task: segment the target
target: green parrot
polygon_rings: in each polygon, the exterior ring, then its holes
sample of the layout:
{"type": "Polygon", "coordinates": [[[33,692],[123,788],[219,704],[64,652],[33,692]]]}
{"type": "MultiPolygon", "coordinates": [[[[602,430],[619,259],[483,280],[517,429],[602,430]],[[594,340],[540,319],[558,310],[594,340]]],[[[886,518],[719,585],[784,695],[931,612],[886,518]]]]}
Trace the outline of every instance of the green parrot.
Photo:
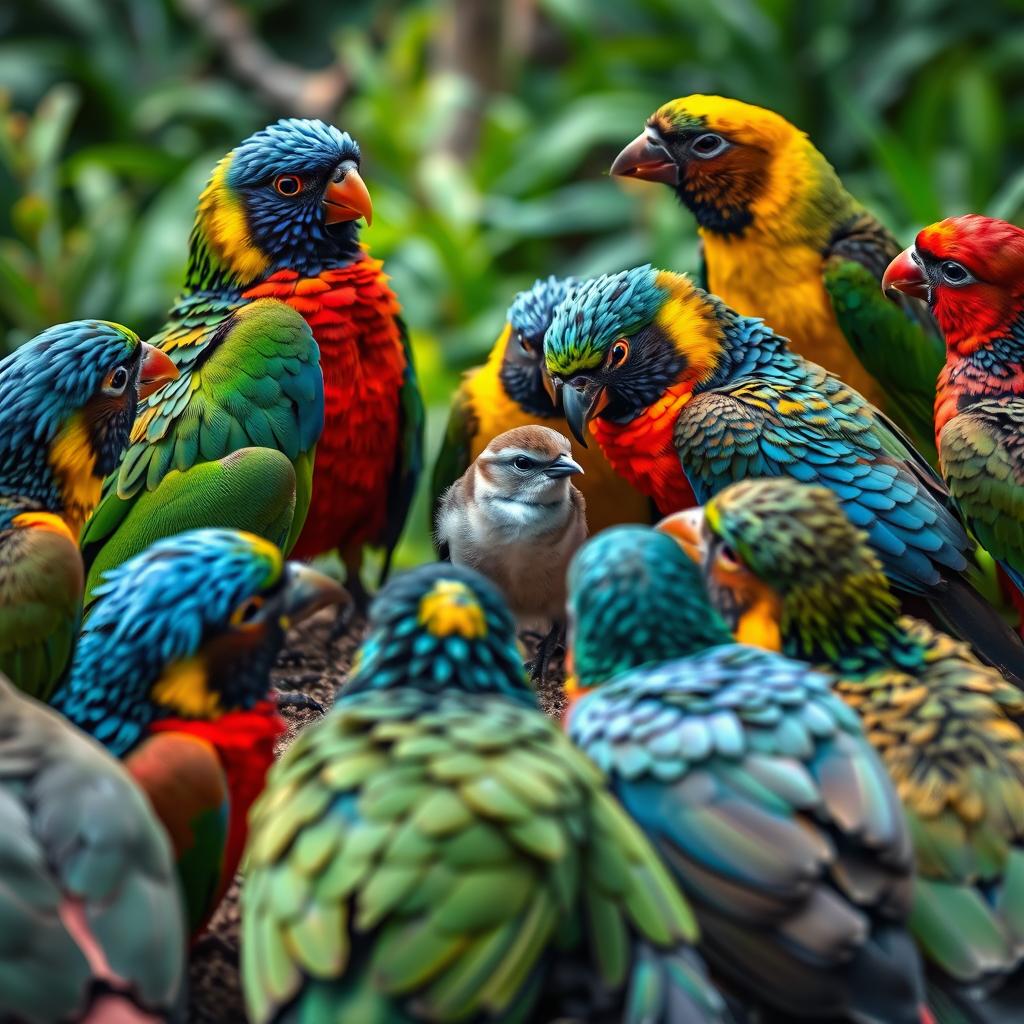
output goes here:
{"type": "Polygon", "coordinates": [[[869,740],[879,753],[899,793],[914,842],[917,872],[910,926],[929,967],[929,1004],[940,1024],[969,1021],[1002,1024],[1019,1021],[1024,1000],[1024,693],[974,656],[967,647],[921,621],[903,615],[864,533],[848,521],[831,492],[782,479],[740,482],[718,493],[692,525],[710,594],[737,629],[748,615],[774,617],[782,650],[792,657],[832,668],[841,679],[835,690],[861,717],[869,740]]]}
{"type": "Polygon", "coordinates": [[[539,710],[525,682],[511,615],[492,585],[470,569],[436,563],[397,577],[380,592],[371,609],[370,630],[344,692],[324,721],[305,731],[272,770],[263,795],[252,810],[242,902],[242,973],[248,1011],[254,1024],[317,1024],[328,1021],[392,1024],[578,1019],[596,1022],[709,1022],[729,1019],[691,947],[697,935],[693,915],[649,845],[609,793],[598,771],[539,710]]]}

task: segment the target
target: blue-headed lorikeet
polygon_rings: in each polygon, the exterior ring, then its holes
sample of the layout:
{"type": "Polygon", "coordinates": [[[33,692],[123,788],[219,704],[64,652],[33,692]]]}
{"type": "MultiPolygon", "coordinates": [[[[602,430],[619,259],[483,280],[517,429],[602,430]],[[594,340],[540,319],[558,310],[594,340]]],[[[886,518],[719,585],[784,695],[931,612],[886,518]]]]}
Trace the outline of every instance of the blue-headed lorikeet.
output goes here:
{"type": "Polygon", "coordinates": [[[728,999],[743,1006],[742,1019],[844,1021],[915,1024],[922,1019],[923,984],[919,960],[906,927],[912,884],[912,848],[897,796],[852,711],[831,693],[832,677],[781,655],[737,644],[704,591],[699,570],[671,538],[647,527],[616,527],[585,543],[569,572],[570,640],[576,699],[568,718],[568,734],[607,775],[613,791],[659,852],[696,911],[701,930],[700,948],[728,999]]]}
{"type": "MultiPolygon", "coordinates": [[[[544,382],[543,340],[555,309],[578,282],[573,278],[550,277],[537,280],[532,287],[517,294],[508,309],[506,323],[484,364],[467,371],[453,398],[446,434],[434,468],[432,483],[432,525],[436,522],[440,500],[447,489],[460,478],[492,439],[515,428],[537,424],[556,426],[561,417],[544,382]]],[[[572,456],[584,470],[576,483],[586,502],[587,525],[591,534],[618,523],[651,521],[650,501],[613,471],[600,449],[586,448],[573,441],[572,456]]]]}
{"type": "Polygon", "coordinates": [[[867,532],[893,584],[1001,668],[1024,678],[1024,645],[973,586],[966,572],[973,546],[954,509],[941,479],[891,422],[846,383],[790,350],[787,341],[758,319],[741,316],[682,276],[645,266],[586,282],[557,311],[545,339],[547,367],[561,394],[568,424],[582,442],[588,427],[614,467],[652,497],[665,514],[703,502],[733,481],[759,476],[784,476],[829,487],[840,499],[848,516],[867,532]]]}
{"type": "Polygon", "coordinates": [[[98,499],[103,476],[115,466],[127,442],[140,394],[144,396],[177,374],[168,358],[122,326],[88,319],[51,327],[0,362],[0,670],[25,691],[45,700],[64,668],[76,634],[81,610],[83,571],[77,543],[80,528],[98,499]]]}
{"type": "Polygon", "coordinates": [[[278,1021],[476,1022],[569,1019],[686,1024],[724,1020],[722,1006],[689,945],[696,935],[692,914],[643,836],[609,794],[596,769],[539,710],[525,682],[511,615],[491,583],[466,568],[436,563],[397,577],[382,590],[371,608],[370,630],[345,689],[326,718],[303,732],[272,770],[266,791],[254,808],[242,902],[242,976],[250,1019],[257,1024],[278,1021]]]}
{"type": "Polygon", "coordinates": [[[880,222],[847,192],[834,169],[803,132],[773,111],[727,98],[695,95],[667,102],[649,118],[645,132],[619,153],[610,173],[669,184],[696,219],[703,246],[707,288],[743,315],[763,317],[776,332],[790,339],[793,349],[839,376],[908,431],[918,449],[934,463],[932,420],[935,381],[943,362],[941,337],[924,307],[911,300],[898,307],[883,302],[877,288],[887,264],[902,248],[880,222]]]}
{"type": "Polygon", "coordinates": [[[974,657],[967,647],[919,620],[904,617],[865,534],[849,522],[831,491],[782,479],[748,481],[728,487],[707,503],[702,522],[691,523],[712,599],[738,629],[749,614],[773,616],[782,650],[788,655],[833,670],[840,679],[834,690],[859,714],[900,795],[913,838],[917,872],[910,925],[928,964],[930,1005],[939,1022],[1006,1024],[1019,1020],[1024,990],[1024,693],[974,657]]]}
{"type": "Polygon", "coordinates": [[[168,840],[143,795],[116,761],[54,712],[18,692],[0,676],[0,861],[4,869],[0,892],[0,1020],[43,1023],[175,1020],[185,969],[185,935],[181,899],[168,840]]]}
{"type": "Polygon", "coordinates": [[[269,674],[289,626],[325,605],[348,599],[343,590],[327,577],[299,563],[285,563],[279,550],[264,539],[237,531],[204,529],[165,538],[107,573],[97,590],[67,675],[52,700],[53,706],[123,761],[149,797],[173,841],[193,936],[205,925],[233,877],[244,849],[247,811],[261,789],[283,726],[271,696],[269,674]]]}
{"type": "Polygon", "coordinates": [[[996,559],[1014,585],[1010,595],[1024,611],[1024,445],[1024,230],[1004,221],[973,215],[947,219],[920,231],[915,244],[892,263],[885,276],[885,290],[919,297],[928,301],[946,338],[947,360],[937,385],[935,426],[940,468],[952,495],[980,544],[996,559]]]}

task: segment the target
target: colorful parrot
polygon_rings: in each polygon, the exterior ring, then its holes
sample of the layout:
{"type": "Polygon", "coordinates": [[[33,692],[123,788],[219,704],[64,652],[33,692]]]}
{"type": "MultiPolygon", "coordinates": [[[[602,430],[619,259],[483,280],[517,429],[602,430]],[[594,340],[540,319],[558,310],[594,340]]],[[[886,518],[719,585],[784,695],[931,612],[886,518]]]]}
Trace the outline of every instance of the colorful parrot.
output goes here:
{"type": "MultiPolygon", "coordinates": [[[[295,454],[298,493],[296,522],[303,527],[290,554],[302,560],[338,548],[349,570],[349,589],[362,596],[358,573],[364,544],[380,545],[386,552],[385,570],[402,529],[422,462],[423,411],[408,336],[382,266],[358,242],[357,218],[372,219],[372,203],[359,173],[360,149],[352,137],[320,120],[283,119],[246,139],[218,163],[199,200],[183,294],[154,343],[170,355],[194,389],[197,371],[206,386],[203,364],[219,351],[234,311],[261,298],[281,299],[307,320],[319,348],[324,390],[323,424],[313,469],[312,447],[320,427],[313,368],[308,361],[295,366],[286,414],[249,415],[272,398],[268,382],[249,383],[248,376],[259,373],[257,351],[229,355],[231,383],[207,413],[212,448],[220,449],[226,433],[233,447],[270,446],[295,454]]],[[[142,410],[135,440],[163,437],[164,421],[177,417],[187,396],[168,388],[142,410]]],[[[174,468],[187,469],[195,459],[196,438],[192,433],[174,468]]],[[[204,417],[199,443],[202,449],[207,421],[204,417]]],[[[279,370],[271,345],[272,374],[279,370]]]]}
{"type": "Polygon", "coordinates": [[[939,1022],[1011,1023],[1020,1020],[1024,986],[1024,693],[973,657],[966,647],[919,620],[904,617],[864,533],[849,522],[832,492],[781,480],[750,480],[725,489],[706,505],[702,522],[690,523],[699,544],[709,593],[734,626],[753,609],[774,606],[782,649],[787,655],[831,668],[842,678],[835,691],[859,714],[900,795],[913,838],[917,870],[911,927],[929,967],[929,1003],[939,1022]]]}
{"type": "Polygon", "coordinates": [[[278,549],[261,538],[236,531],[204,529],[165,538],[109,572],[97,591],[67,675],[51,704],[122,760],[149,798],[171,836],[187,904],[190,931],[195,937],[218,905],[239,864],[246,837],[246,814],[260,790],[284,726],[272,698],[269,674],[289,626],[329,603],[339,603],[348,597],[331,579],[299,563],[285,563],[278,549]]]}
{"type": "Polygon", "coordinates": [[[571,655],[577,688],[586,694],[574,704],[568,720],[569,737],[604,771],[616,796],[661,854],[698,916],[702,951],[728,999],[744,1006],[744,1019],[803,1020],[918,1024],[924,995],[920,963],[906,927],[912,888],[912,845],[896,794],[854,715],[830,690],[833,678],[781,655],[737,644],[707,599],[698,568],[668,536],[648,528],[619,526],[593,539],[580,550],[570,570],[571,655]]]}
{"type": "Polygon", "coordinates": [[[561,396],[569,426],[582,443],[588,426],[614,468],[652,497],[665,515],[704,501],[733,481],[759,476],[785,476],[830,487],[840,499],[848,516],[867,532],[893,584],[1004,670],[1024,679],[1024,645],[972,585],[965,572],[973,546],[955,512],[941,479],[884,416],[841,380],[789,350],[787,341],[758,320],[741,316],[682,276],[646,266],[586,282],[557,311],[545,339],[547,367],[561,396]]]}
{"type": "Polygon", "coordinates": [[[175,1020],[185,969],[185,937],[181,900],[169,843],[145,799],[116,761],[53,711],[20,694],[0,676],[0,859],[3,875],[0,898],[0,1015],[3,1022],[49,1023],[175,1020]]]}
{"type": "Polygon", "coordinates": [[[794,350],[839,376],[909,432],[917,448],[934,463],[932,416],[935,382],[943,361],[941,340],[934,323],[920,303],[885,304],[877,289],[884,270],[901,247],[879,221],[846,191],[835,171],[804,133],[771,110],[720,97],[696,95],[667,102],[652,115],[644,132],[617,156],[610,173],[666,183],[695,217],[703,245],[706,279],[702,284],[743,315],[762,317],[776,332],[790,339],[794,350]]]}
{"type": "MultiPolygon", "coordinates": [[[[106,481],[101,502],[85,528],[81,543],[88,574],[87,588],[90,593],[104,571],[140,552],[155,539],[192,528],[225,527],[258,534],[289,551],[302,528],[309,504],[314,454],[324,419],[324,388],[317,345],[305,320],[281,301],[262,299],[223,313],[215,327],[167,351],[179,363],[180,377],[153,395],[140,411],[131,434],[131,444],[116,471],[106,481]],[[249,450],[244,457],[232,458],[241,449],[249,450]]],[[[166,336],[154,340],[164,347],[166,336]]]]}
{"type": "MultiPolygon", "coordinates": [[[[467,372],[454,396],[445,438],[433,471],[432,490],[432,524],[436,523],[440,500],[449,486],[461,477],[493,438],[514,428],[538,424],[557,427],[560,415],[544,382],[543,341],[555,309],[578,282],[575,278],[556,278],[538,279],[531,288],[517,294],[508,310],[507,321],[485,364],[467,372]]],[[[588,529],[593,534],[619,523],[651,521],[650,501],[614,472],[600,450],[572,443],[572,457],[583,467],[583,474],[574,482],[586,500],[588,529]]]]}
{"type": "Polygon", "coordinates": [[[65,667],[78,629],[83,589],[83,567],[77,544],[80,527],[96,503],[104,474],[112,470],[126,445],[139,394],[145,395],[177,374],[172,364],[161,352],[140,343],[137,336],[122,326],[100,321],[80,321],[52,327],[0,362],[0,671],[26,692],[45,700],[65,667]]]}
{"type": "Polygon", "coordinates": [[[883,285],[888,292],[902,293],[927,300],[946,338],[947,358],[937,386],[935,425],[940,467],[951,494],[979,542],[999,563],[1014,585],[1012,597],[1024,609],[1024,487],[1024,230],[1004,221],[971,215],[946,220],[920,231],[915,245],[896,258],[887,270],[883,285]]]}
{"type": "Polygon", "coordinates": [[[728,1019],[690,944],[697,934],[691,912],[639,831],[605,790],[600,774],[538,709],[525,681],[512,618],[494,587],[471,569],[435,563],[399,576],[382,589],[371,609],[370,630],[347,685],[326,719],[304,731],[272,770],[266,791],[253,809],[242,900],[242,977],[249,1015],[254,1024],[276,1021],[474,1022],[572,1019],[685,1024],[728,1019]]]}

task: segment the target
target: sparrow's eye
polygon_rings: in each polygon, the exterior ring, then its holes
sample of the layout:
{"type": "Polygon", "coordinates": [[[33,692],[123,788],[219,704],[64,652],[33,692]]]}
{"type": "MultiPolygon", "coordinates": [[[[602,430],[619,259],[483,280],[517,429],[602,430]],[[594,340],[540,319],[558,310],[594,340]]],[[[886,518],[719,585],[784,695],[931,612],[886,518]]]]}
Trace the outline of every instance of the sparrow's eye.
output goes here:
{"type": "Polygon", "coordinates": [[[263,605],[263,598],[258,595],[253,595],[240,603],[234,610],[231,616],[231,624],[237,626],[250,626],[259,613],[263,605]]]}
{"type": "Polygon", "coordinates": [[[274,189],[281,195],[287,197],[292,197],[299,194],[303,189],[303,182],[299,177],[294,175],[284,174],[276,177],[274,181],[274,189]]]}
{"type": "Polygon", "coordinates": [[[966,283],[971,276],[964,266],[957,262],[953,261],[944,261],[940,267],[940,271],[944,280],[951,285],[960,285],[966,283]]]}
{"type": "Polygon", "coordinates": [[[607,363],[608,368],[613,368],[622,364],[628,356],[629,352],[629,345],[625,338],[619,338],[612,346],[609,352],[607,363]]]}
{"type": "Polygon", "coordinates": [[[718,134],[712,133],[705,133],[694,138],[690,146],[691,151],[701,159],[710,159],[724,152],[729,146],[728,141],[718,134]]]}
{"type": "Polygon", "coordinates": [[[517,470],[526,471],[534,467],[534,461],[522,455],[514,457],[513,465],[517,470]]]}
{"type": "Polygon", "coordinates": [[[114,396],[118,396],[123,393],[128,383],[129,377],[128,370],[122,366],[118,366],[110,373],[104,386],[104,391],[108,394],[114,396]]]}

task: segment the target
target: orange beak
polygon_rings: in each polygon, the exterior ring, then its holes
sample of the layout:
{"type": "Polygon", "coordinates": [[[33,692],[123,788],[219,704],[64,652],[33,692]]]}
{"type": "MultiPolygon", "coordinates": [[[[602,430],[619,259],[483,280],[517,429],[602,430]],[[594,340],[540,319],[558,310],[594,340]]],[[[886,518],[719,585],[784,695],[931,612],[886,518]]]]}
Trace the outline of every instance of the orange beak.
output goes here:
{"type": "Polygon", "coordinates": [[[325,221],[328,225],[355,220],[362,216],[368,225],[372,224],[373,211],[370,196],[362,179],[353,165],[343,175],[340,180],[329,182],[324,195],[323,202],[325,209],[325,221]]]}
{"type": "Polygon", "coordinates": [[[668,152],[645,132],[640,135],[625,147],[617,156],[610,169],[609,173],[614,176],[632,177],[643,180],[675,185],[679,183],[679,168],[668,152]]]}
{"type": "Polygon", "coordinates": [[[927,301],[930,296],[930,287],[923,268],[916,257],[916,248],[912,246],[906,249],[889,264],[882,279],[882,290],[890,299],[895,297],[893,293],[900,292],[927,301]]]}
{"type": "Polygon", "coordinates": [[[656,528],[676,540],[690,559],[698,564],[702,564],[704,560],[704,548],[703,533],[704,513],[702,508],[696,507],[670,515],[658,523],[656,528]]]}
{"type": "Polygon", "coordinates": [[[138,394],[140,399],[145,399],[161,388],[165,384],[178,378],[180,374],[177,368],[170,358],[162,351],[147,343],[143,343],[143,353],[138,382],[138,394]]]}

